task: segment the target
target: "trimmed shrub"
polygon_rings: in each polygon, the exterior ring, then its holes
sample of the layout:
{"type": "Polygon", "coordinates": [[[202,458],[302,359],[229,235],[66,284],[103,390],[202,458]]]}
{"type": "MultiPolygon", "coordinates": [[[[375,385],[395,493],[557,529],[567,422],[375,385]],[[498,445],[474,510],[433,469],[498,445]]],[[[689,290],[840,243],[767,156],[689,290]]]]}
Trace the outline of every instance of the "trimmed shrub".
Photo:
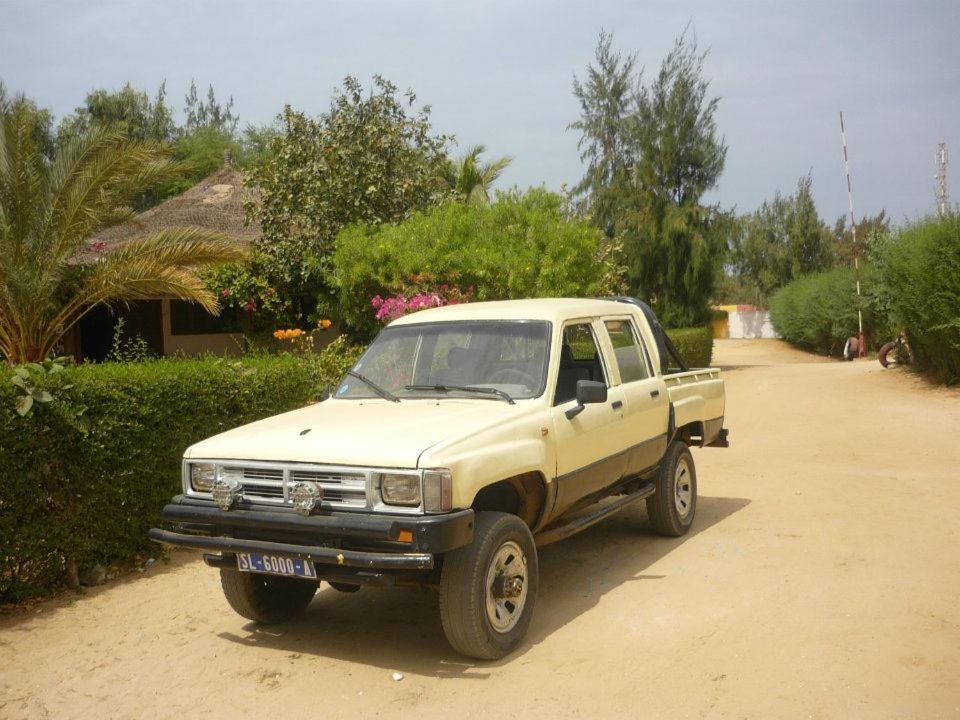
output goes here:
{"type": "Polygon", "coordinates": [[[453,203],[416,213],[403,223],[384,225],[354,225],[341,232],[337,239],[334,264],[341,304],[339,316],[358,336],[370,337],[378,327],[370,300],[376,296],[404,295],[425,274],[464,290],[478,301],[533,297],[586,297],[598,295],[608,267],[600,258],[603,235],[586,221],[568,216],[563,197],[538,187],[525,192],[501,193],[496,202],[488,206],[453,203]]]}
{"type": "MultiPolygon", "coordinates": [[[[824,354],[841,355],[846,339],[858,332],[856,287],[852,268],[842,267],[825,272],[812,274],[795,280],[778,290],[770,299],[771,320],[776,330],[784,339],[803,348],[824,354]]],[[[869,309],[865,307],[865,328],[869,328],[869,309]]]]}
{"type": "Polygon", "coordinates": [[[713,347],[713,333],[709,326],[692,328],[670,329],[666,330],[667,334],[675,345],[681,356],[690,368],[703,368],[710,367],[713,347]]]}
{"type": "MultiPolygon", "coordinates": [[[[863,272],[861,307],[868,346],[876,347],[902,333],[906,334],[918,368],[944,383],[960,383],[960,216],[954,214],[941,218],[929,218],[911,224],[891,236],[871,237],[863,272]]],[[[783,287],[770,300],[771,319],[778,332],[788,341],[817,352],[839,355],[847,338],[857,333],[857,301],[853,269],[847,267],[800,278],[783,287]]]]}
{"type": "Polygon", "coordinates": [[[181,459],[184,448],[206,437],[257,419],[302,406],[316,398],[322,385],[335,381],[357,356],[340,342],[311,359],[290,355],[252,357],[237,361],[220,358],[159,360],[145,363],[86,365],[68,369],[54,377],[38,375],[35,383],[51,390],[53,401],[34,404],[32,412],[21,418],[14,409],[20,392],[10,381],[10,372],[0,371],[0,581],[0,601],[15,601],[47,591],[61,584],[68,559],[81,567],[133,560],[139,552],[159,552],[146,538],[147,530],[158,523],[161,507],[180,489],[181,459]],[[87,433],[78,428],[74,414],[83,407],[87,433]]]}
{"type": "Polygon", "coordinates": [[[910,225],[883,243],[876,253],[884,295],[882,299],[889,307],[892,325],[905,333],[919,369],[932,374],[938,381],[951,384],[960,382],[960,215],[954,214],[941,218],[929,218],[910,225]]]}

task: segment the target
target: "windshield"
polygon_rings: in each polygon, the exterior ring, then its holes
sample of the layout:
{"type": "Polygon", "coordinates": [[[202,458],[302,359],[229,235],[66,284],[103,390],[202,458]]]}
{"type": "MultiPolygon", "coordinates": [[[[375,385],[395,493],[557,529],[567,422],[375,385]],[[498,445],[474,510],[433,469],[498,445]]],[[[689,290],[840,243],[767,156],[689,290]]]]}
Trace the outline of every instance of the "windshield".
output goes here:
{"type": "Polygon", "coordinates": [[[376,338],[353,368],[353,373],[343,379],[335,394],[336,398],[365,398],[382,397],[372,386],[356,374],[398,398],[451,396],[495,399],[502,398],[504,393],[511,399],[533,398],[542,394],[545,386],[551,324],[543,321],[456,321],[386,327],[376,338]],[[487,393],[471,392],[470,388],[486,389],[487,393]]]}

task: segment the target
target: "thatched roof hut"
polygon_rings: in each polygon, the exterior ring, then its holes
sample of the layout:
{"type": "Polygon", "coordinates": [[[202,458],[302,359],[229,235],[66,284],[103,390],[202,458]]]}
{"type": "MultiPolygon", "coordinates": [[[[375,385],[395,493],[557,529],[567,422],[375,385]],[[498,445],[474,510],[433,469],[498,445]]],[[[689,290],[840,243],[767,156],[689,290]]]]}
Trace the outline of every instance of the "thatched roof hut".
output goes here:
{"type": "Polygon", "coordinates": [[[136,237],[174,228],[193,226],[221,232],[247,245],[260,236],[261,230],[259,223],[246,224],[244,203],[253,196],[244,186],[242,174],[232,166],[227,150],[224,164],[219,170],[185,192],[139,214],[128,222],[104,230],[90,238],[88,246],[95,247],[102,242],[108,247],[136,237]]]}
{"type": "MultiPolygon", "coordinates": [[[[126,335],[143,338],[156,355],[240,352],[237,318],[226,312],[217,317],[209,315],[199,306],[167,297],[128,302],[113,310],[103,307],[94,308],[66,335],[64,351],[78,359],[103,360],[109,352],[119,318],[124,319],[126,335]]],[[[213,174],[178,196],[171,198],[124,223],[104,230],[89,239],[86,251],[78,256],[77,263],[93,262],[105,248],[160,231],[193,226],[217,231],[248,245],[260,236],[261,229],[258,223],[247,224],[244,203],[254,196],[244,186],[242,174],[231,165],[229,152],[225,152],[224,165],[213,174]]]]}

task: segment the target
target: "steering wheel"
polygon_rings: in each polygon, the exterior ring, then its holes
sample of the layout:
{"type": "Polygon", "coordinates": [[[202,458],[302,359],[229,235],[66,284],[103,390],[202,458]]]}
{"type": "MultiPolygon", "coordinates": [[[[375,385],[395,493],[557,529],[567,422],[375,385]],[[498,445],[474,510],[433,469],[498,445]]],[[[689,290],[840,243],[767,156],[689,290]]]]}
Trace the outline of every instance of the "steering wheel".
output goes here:
{"type": "Polygon", "coordinates": [[[486,380],[487,384],[518,384],[530,388],[534,387],[536,383],[535,379],[530,375],[523,371],[516,368],[508,368],[501,368],[486,380]],[[517,378],[520,382],[512,382],[517,378]]]}

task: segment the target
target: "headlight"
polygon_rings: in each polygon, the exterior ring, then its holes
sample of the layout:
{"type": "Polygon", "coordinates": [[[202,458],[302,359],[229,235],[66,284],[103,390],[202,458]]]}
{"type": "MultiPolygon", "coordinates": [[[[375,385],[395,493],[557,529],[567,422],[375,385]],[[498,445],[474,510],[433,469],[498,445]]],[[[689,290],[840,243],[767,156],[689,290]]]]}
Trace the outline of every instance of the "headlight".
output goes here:
{"type": "Polygon", "coordinates": [[[420,481],[420,476],[411,474],[399,474],[385,473],[380,476],[380,492],[384,503],[392,505],[411,506],[418,506],[421,500],[420,481]]]}
{"type": "Polygon", "coordinates": [[[210,492],[215,480],[216,469],[214,464],[209,463],[190,464],[190,483],[193,490],[199,492],[210,492]]]}
{"type": "Polygon", "coordinates": [[[424,471],[423,479],[424,510],[428,513],[438,513],[447,512],[452,509],[452,476],[449,470],[443,469],[424,471]]]}

